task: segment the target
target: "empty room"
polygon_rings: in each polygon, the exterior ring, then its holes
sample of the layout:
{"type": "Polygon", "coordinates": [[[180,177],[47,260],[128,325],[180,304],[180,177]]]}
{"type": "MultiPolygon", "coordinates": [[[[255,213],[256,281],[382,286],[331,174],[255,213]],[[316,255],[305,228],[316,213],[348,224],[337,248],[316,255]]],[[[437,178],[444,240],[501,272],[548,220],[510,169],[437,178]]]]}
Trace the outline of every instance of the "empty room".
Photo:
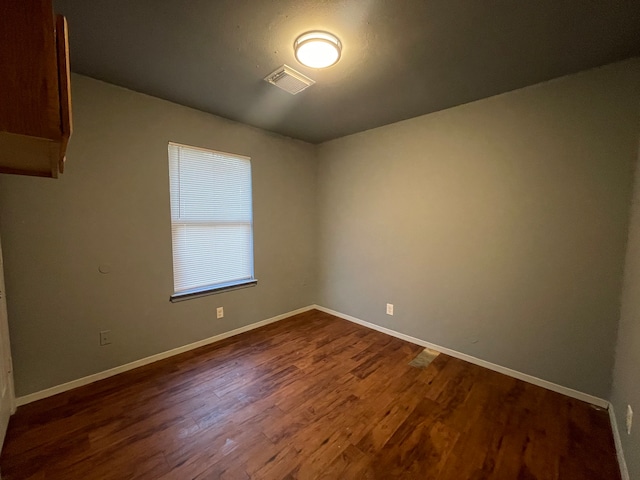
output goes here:
{"type": "Polygon", "coordinates": [[[392,0],[0,0],[0,477],[4,480],[254,479],[615,480],[640,478],[640,356],[640,3],[618,0],[496,1],[392,0]]]}

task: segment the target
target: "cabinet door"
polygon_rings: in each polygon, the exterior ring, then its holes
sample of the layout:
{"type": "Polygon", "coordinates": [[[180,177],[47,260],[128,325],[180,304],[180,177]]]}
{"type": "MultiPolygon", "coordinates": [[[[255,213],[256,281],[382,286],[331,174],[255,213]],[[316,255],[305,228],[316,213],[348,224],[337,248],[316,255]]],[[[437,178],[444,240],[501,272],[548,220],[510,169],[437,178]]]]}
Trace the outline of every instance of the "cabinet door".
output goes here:
{"type": "Polygon", "coordinates": [[[3,1],[0,13],[0,131],[37,138],[56,140],[60,135],[60,118],[58,66],[55,40],[55,25],[51,0],[3,1]]]}
{"type": "Polygon", "coordinates": [[[42,176],[56,178],[63,168],[67,145],[71,132],[71,104],[69,84],[69,62],[67,24],[63,16],[54,16],[51,0],[12,0],[3,5],[0,15],[0,173],[42,176]]]}
{"type": "Polygon", "coordinates": [[[56,41],[58,61],[59,88],[60,98],[61,136],[61,142],[59,154],[59,169],[60,173],[64,173],[64,164],[66,157],[66,151],[68,142],[72,132],[72,121],[71,106],[70,83],[69,50],[68,45],[68,29],[65,17],[61,15],[56,15],[56,41]]]}
{"type": "Polygon", "coordinates": [[[2,252],[0,244],[0,451],[3,444],[11,413],[15,410],[14,397],[12,367],[10,348],[8,322],[5,295],[5,287],[3,271],[2,252]]]}

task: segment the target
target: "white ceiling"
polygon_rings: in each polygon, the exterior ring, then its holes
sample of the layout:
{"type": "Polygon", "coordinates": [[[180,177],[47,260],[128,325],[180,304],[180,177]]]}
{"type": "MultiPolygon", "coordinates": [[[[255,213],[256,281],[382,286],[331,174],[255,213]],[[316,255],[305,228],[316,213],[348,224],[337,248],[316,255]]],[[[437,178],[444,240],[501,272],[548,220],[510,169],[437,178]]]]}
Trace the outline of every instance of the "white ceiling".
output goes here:
{"type": "Polygon", "coordinates": [[[67,16],[70,24],[71,66],[73,71],[251,125],[315,143],[465,103],[640,54],[640,1],[616,0],[166,0],[54,0],[56,11],[67,16]],[[292,47],[296,36],[314,28],[336,33],[344,45],[342,59],[334,66],[324,70],[309,69],[296,62],[292,47]],[[318,82],[295,97],[261,80],[284,62],[318,82]]]}

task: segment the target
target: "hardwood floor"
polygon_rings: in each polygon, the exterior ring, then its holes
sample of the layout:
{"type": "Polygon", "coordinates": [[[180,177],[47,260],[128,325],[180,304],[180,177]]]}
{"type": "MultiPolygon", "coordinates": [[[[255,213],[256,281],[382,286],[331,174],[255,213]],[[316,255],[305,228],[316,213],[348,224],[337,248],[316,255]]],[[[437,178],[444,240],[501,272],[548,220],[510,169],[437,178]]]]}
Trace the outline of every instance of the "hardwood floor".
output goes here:
{"type": "Polygon", "coordinates": [[[11,420],[0,462],[3,480],[12,479],[308,479],[516,479],[609,480],[620,479],[607,412],[587,404],[441,354],[424,370],[407,365],[423,348],[317,311],[313,311],[20,408],[11,420]]]}

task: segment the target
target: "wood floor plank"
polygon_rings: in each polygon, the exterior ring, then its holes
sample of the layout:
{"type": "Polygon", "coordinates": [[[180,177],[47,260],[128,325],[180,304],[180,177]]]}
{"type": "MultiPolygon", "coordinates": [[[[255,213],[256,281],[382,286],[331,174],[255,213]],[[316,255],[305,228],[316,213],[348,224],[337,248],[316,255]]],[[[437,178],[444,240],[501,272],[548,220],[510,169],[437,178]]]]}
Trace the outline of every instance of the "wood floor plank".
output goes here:
{"type": "Polygon", "coordinates": [[[312,311],[19,408],[11,419],[0,463],[4,480],[81,479],[220,480],[269,479],[420,479],[449,480],[484,479],[555,479],[616,480],[620,478],[607,411],[442,354],[423,369],[408,364],[423,348],[317,311],[312,311]]]}

